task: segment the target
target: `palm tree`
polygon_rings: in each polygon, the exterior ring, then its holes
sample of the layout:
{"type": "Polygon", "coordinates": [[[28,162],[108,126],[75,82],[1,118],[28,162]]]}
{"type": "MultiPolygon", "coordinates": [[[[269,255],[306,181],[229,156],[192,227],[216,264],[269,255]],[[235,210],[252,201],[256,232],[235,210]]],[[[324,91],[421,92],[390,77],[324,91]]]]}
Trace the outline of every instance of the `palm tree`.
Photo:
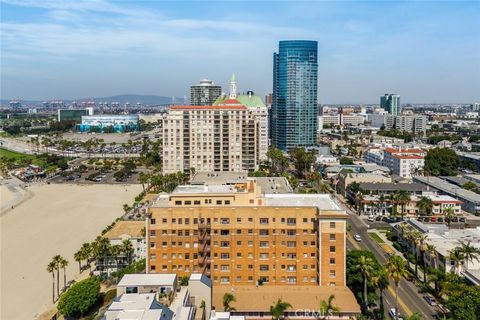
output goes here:
{"type": "Polygon", "coordinates": [[[441,286],[442,283],[445,279],[445,273],[443,270],[439,269],[431,269],[430,276],[428,282],[430,283],[434,283],[435,289],[435,295],[438,297],[442,289],[441,286]]]}
{"type": "Polygon", "coordinates": [[[380,269],[372,276],[371,281],[375,288],[376,287],[380,292],[380,313],[383,317],[384,313],[384,303],[383,298],[384,290],[389,288],[390,283],[389,285],[389,280],[387,270],[383,267],[380,269]]]}
{"type": "Polygon", "coordinates": [[[408,275],[408,272],[406,266],[406,262],[400,256],[396,255],[392,255],[387,262],[387,268],[389,276],[392,278],[395,284],[395,302],[396,318],[398,318],[398,289],[402,278],[408,275]]]}
{"type": "Polygon", "coordinates": [[[114,259],[116,267],[116,271],[118,272],[119,271],[118,264],[118,256],[121,254],[122,250],[122,246],[120,245],[112,245],[111,247],[110,245],[109,251],[111,255],[114,259]]]}
{"type": "Polygon", "coordinates": [[[90,274],[91,272],[91,265],[90,261],[92,258],[92,247],[90,243],[83,243],[81,249],[80,247],[81,255],[83,260],[86,260],[90,269],[90,274]]]}
{"type": "MultiPolygon", "coordinates": [[[[424,252],[428,255],[430,263],[430,267],[434,269],[436,268],[436,261],[437,253],[436,248],[434,245],[426,243],[424,252]]],[[[426,268],[425,258],[424,256],[423,262],[424,260],[424,265],[423,263],[424,269],[424,284],[425,282],[428,274],[428,268],[426,268]]]]}
{"type": "Polygon", "coordinates": [[[433,206],[433,202],[430,198],[423,196],[422,196],[418,202],[417,201],[416,205],[419,211],[419,213],[430,215],[432,214],[433,206]]]}
{"type": "Polygon", "coordinates": [[[415,278],[418,279],[418,250],[422,251],[424,242],[427,236],[416,230],[415,230],[410,233],[410,238],[412,241],[414,245],[415,253],[415,278]]]}
{"type": "Polygon", "coordinates": [[[287,309],[292,307],[292,305],[287,302],[285,302],[280,299],[278,299],[276,303],[274,305],[270,306],[270,312],[272,316],[272,319],[277,320],[279,320],[283,314],[287,309]]]}
{"type": "Polygon", "coordinates": [[[140,172],[139,177],[139,181],[142,185],[143,193],[145,194],[146,189],[145,188],[145,184],[147,184],[147,190],[148,188],[148,182],[150,178],[150,175],[148,173],[140,172]]]}
{"type": "Polygon", "coordinates": [[[395,202],[401,206],[401,215],[403,219],[404,215],[405,205],[410,202],[410,194],[405,190],[399,190],[394,193],[394,198],[395,202]]]}
{"type": "Polygon", "coordinates": [[[450,261],[456,262],[455,263],[451,270],[452,273],[455,269],[456,270],[458,274],[460,271],[460,267],[465,259],[465,258],[462,251],[458,248],[458,247],[450,251],[449,256],[450,261]]]}
{"type": "Polygon", "coordinates": [[[383,216],[384,213],[385,205],[386,200],[384,194],[381,194],[378,199],[378,202],[380,210],[383,216]]]}
{"type": "Polygon", "coordinates": [[[57,272],[57,295],[58,297],[60,292],[59,288],[59,285],[60,263],[63,258],[59,255],[55,255],[52,259],[52,261],[55,265],[55,268],[57,272]]]}
{"type": "Polygon", "coordinates": [[[357,267],[358,269],[361,273],[363,278],[364,286],[363,298],[364,302],[364,310],[366,311],[368,308],[368,281],[373,271],[373,262],[372,258],[362,255],[361,257],[360,255],[359,263],[357,267]]]}
{"type": "Polygon", "coordinates": [[[62,257],[61,258],[59,262],[59,268],[61,268],[63,269],[64,277],[64,291],[66,288],[66,267],[67,267],[69,263],[68,260],[67,260],[62,257]]]}
{"type": "Polygon", "coordinates": [[[56,268],[55,263],[56,262],[52,261],[47,265],[47,271],[52,274],[52,301],[54,304],[55,300],[55,273],[54,273],[56,268]]]}
{"type": "Polygon", "coordinates": [[[463,254],[466,268],[468,269],[468,262],[473,260],[480,261],[480,249],[477,248],[471,245],[471,241],[470,240],[466,242],[460,240],[460,245],[459,249],[461,252],[463,254]]]}
{"type": "Polygon", "coordinates": [[[330,312],[336,312],[340,311],[340,308],[336,306],[333,305],[333,300],[335,299],[335,295],[333,294],[331,294],[328,298],[327,300],[322,300],[320,303],[320,310],[323,315],[325,315],[330,312]]]}
{"type": "Polygon", "coordinates": [[[423,318],[421,314],[422,313],[416,312],[414,313],[405,319],[406,320],[422,320],[423,318]]]}
{"type": "Polygon", "coordinates": [[[454,211],[452,207],[448,207],[443,209],[443,214],[445,215],[445,219],[447,223],[447,224],[449,227],[454,216],[454,211]]]}
{"type": "Polygon", "coordinates": [[[230,306],[230,305],[232,302],[236,302],[236,300],[235,296],[231,293],[227,293],[229,292],[225,293],[223,297],[223,301],[224,311],[234,311],[235,309],[235,308],[230,306]]]}
{"type": "Polygon", "coordinates": [[[134,249],[133,251],[133,246],[130,240],[128,239],[126,239],[122,241],[122,243],[121,248],[123,253],[127,256],[127,260],[128,264],[130,264],[132,259],[131,259],[134,249]]]}
{"type": "Polygon", "coordinates": [[[84,253],[83,255],[82,249],[80,249],[74,253],[74,259],[77,263],[78,261],[79,267],[79,272],[80,274],[82,270],[81,269],[81,263],[84,258],[84,253]]]}

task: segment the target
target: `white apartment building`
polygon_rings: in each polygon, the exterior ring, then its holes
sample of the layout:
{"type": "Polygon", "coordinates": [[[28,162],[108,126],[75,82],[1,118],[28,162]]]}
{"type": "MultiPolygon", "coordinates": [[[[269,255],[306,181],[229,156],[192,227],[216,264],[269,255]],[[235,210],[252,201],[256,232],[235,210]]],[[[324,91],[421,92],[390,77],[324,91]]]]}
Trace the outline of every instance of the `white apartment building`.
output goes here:
{"type": "Polygon", "coordinates": [[[324,125],[339,126],[357,126],[365,123],[365,119],[363,115],[357,114],[339,114],[335,115],[326,115],[318,116],[318,131],[323,130],[324,125]]]}
{"type": "Polygon", "coordinates": [[[426,130],[427,119],[426,116],[416,115],[412,115],[410,116],[406,115],[396,116],[388,114],[370,114],[369,118],[372,127],[376,127],[379,128],[383,127],[387,130],[396,129],[402,131],[411,132],[415,134],[425,134],[426,130]]]}
{"type": "Polygon", "coordinates": [[[407,149],[388,147],[383,149],[373,147],[364,152],[364,158],[366,162],[384,166],[389,168],[393,174],[406,178],[410,178],[424,167],[424,159],[426,152],[421,149],[407,149]]]}
{"type": "Polygon", "coordinates": [[[417,155],[406,155],[397,153],[392,155],[392,168],[391,166],[392,173],[405,178],[410,178],[414,175],[420,170],[424,167],[424,157],[417,155]]]}

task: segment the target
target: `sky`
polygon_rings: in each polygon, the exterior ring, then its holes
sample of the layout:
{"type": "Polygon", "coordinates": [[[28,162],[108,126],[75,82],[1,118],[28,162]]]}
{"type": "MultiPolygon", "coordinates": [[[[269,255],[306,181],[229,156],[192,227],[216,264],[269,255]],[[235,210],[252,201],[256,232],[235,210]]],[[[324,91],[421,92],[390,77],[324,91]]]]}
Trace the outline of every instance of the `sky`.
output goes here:
{"type": "Polygon", "coordinates": [[[148,94],[181,97],[189,95],[189,87],[204,77],[213,80],[227,91],[231,74],[235,72],[240,91],[252,90],[262,96],[272,91],[272,53],[278,50],[278,40],[305,39],[318,41],[318,103],[378,103],[380,94],[399,93],[403,103],[471,103],[480,99],[480,1],[227,1],[127,1],[1,0],[0,40],[1,46],[0,86],[2,99],[72,99],[109,96],[119,94],[148,94]]]}

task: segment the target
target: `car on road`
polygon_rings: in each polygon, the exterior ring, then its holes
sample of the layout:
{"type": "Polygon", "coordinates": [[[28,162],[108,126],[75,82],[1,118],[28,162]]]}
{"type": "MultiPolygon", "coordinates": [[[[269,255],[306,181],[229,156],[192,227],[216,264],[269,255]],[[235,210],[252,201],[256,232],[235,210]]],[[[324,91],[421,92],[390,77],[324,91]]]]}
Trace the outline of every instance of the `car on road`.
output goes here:
{"type": "Polygon", "coordinates": [[[354,237],[355,240],[359,242],[362,240],[360,235],[359,234],[355,234],[354,237]]]}
{"type": "Polygon", "coordinates": [[[428,304],[432,306],[436,306],[437,304],[436,299],[431,296],[427,294],[422,297],[427,301],[428,304]]]}
{"type": "Polygon", "coordinates": [[[399,320],[403,320],[403,318],[402,318],[400,313],[397,314],[397,312],[395,308],[391,308],[388,313],[391,318],[394,319],[399,320]]]}

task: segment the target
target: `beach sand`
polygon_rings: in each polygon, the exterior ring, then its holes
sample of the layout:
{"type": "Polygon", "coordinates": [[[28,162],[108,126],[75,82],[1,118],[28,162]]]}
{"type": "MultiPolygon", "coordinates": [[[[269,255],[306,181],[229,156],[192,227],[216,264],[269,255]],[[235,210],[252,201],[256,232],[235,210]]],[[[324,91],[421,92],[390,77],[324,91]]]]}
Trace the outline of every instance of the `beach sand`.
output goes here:
{"type": "MultiPolygon", "coordinates": [[[[123,203],[131,204],[134,198],[142,189],[140,185],[80,185],[53,184],[49,185],[37,185],[29,188],[34,196],[0,217],[0,274],[1,292],[0,319],[32,319],[51,307],[52,287],[52,277],[46,270],[46,266],[54,255],[60,254],[70,262],[67,268],[67,282],[78,275],[78,264],[73,258],[73,253],[79,249],[82,243],[94,240],[106,226],[123,214],[123,203]]],[[[60,289],[63,285],[63,272],[60,273],[60,289]]]]}

